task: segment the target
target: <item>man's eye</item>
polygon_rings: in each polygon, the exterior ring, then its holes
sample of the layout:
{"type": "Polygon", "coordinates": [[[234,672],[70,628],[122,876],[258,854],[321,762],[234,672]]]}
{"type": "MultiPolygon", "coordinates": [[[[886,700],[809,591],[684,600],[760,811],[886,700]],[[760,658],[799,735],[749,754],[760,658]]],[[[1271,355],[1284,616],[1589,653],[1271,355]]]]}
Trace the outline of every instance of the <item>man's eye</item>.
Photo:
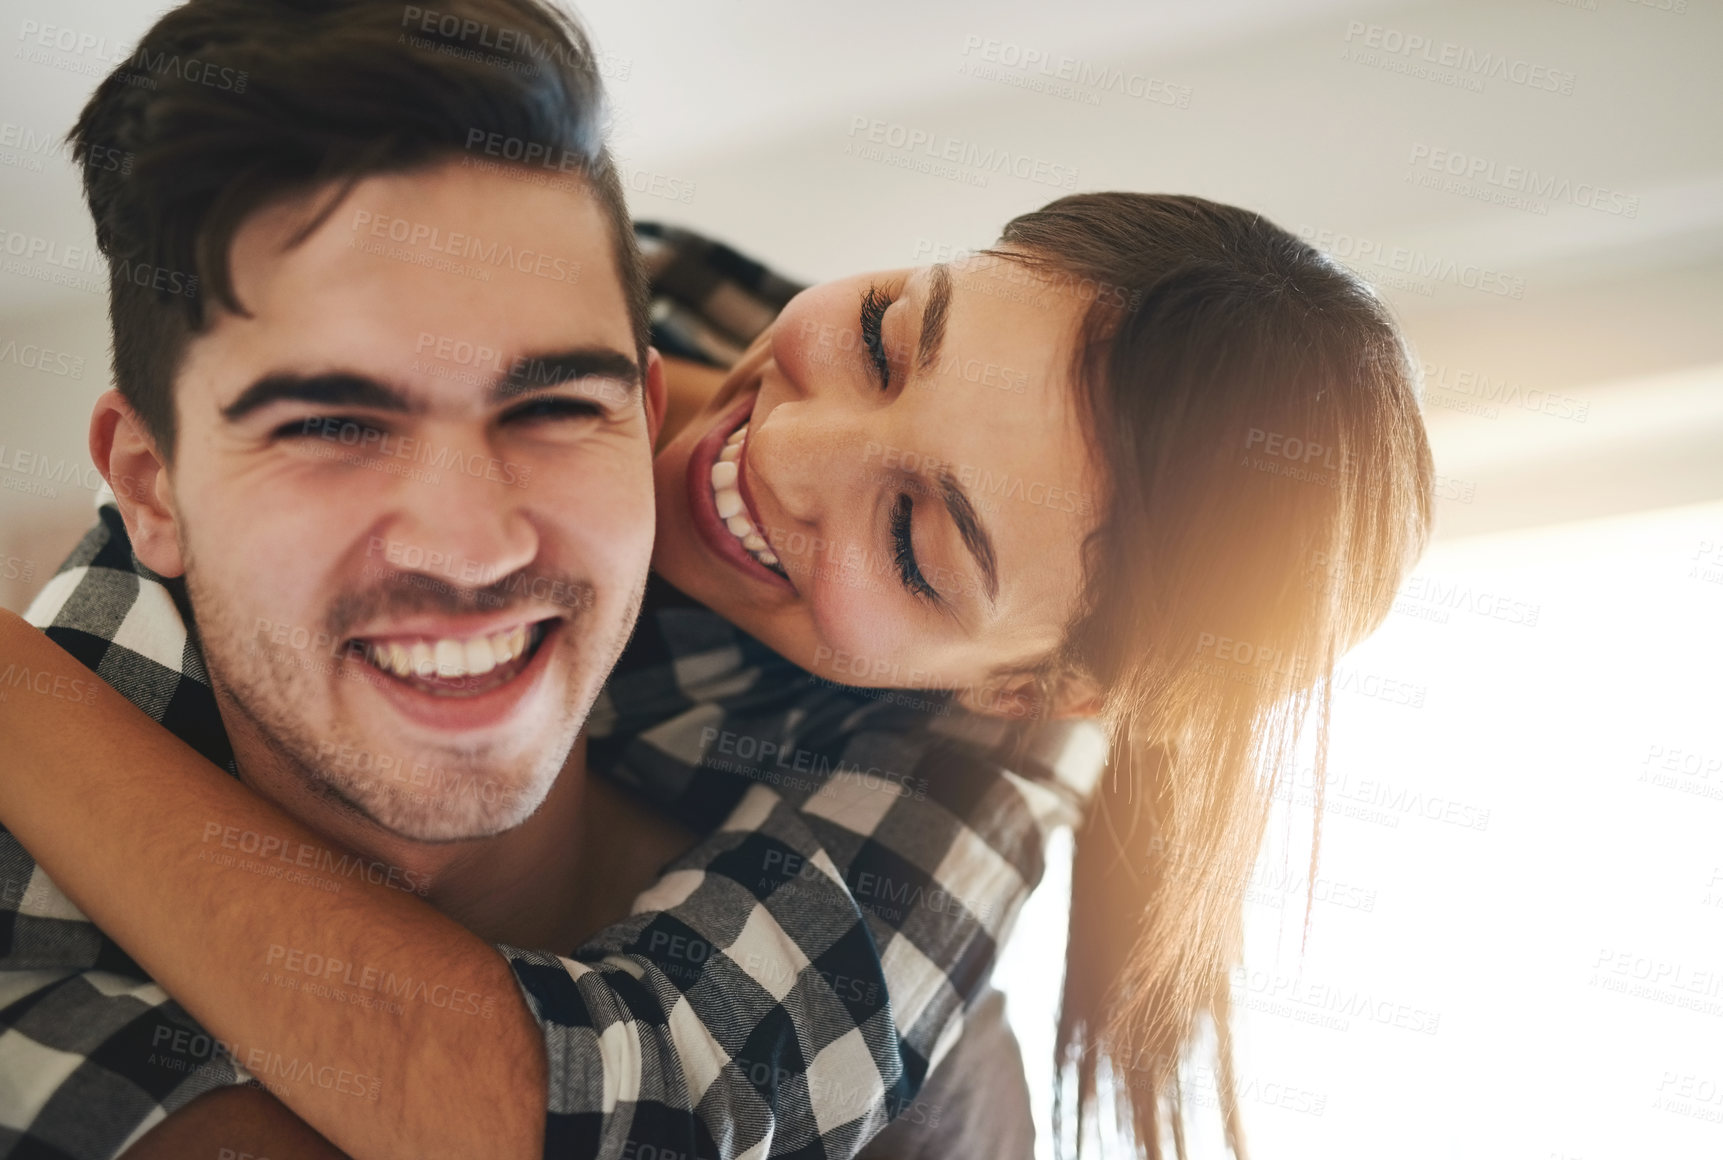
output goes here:
{"type": "Polygon", "coordinates": [[[563,396],[547,396],[530,401],[507,412],[502,419],[506,422],[533,421],[549,419],[602,417],[604,409],[591,401],[563,396]]]}
{"type": "Polygon", "coordinates": [[[384,429],[371,421],[348,416],[310,416],[280,425],[270,433],[273,439],[320,439],[353,445],[374,443],[386,433],[384,429]]]}

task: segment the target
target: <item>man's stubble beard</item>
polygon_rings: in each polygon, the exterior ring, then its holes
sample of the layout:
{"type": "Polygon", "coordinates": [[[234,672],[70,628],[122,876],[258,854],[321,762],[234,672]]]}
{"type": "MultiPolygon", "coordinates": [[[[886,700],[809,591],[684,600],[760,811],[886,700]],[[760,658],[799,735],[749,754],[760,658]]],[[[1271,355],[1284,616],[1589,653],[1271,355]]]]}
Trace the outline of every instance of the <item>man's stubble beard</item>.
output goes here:
{"type": "MultiPolygon", "coordinates": [[[[379,771],[379,748],[343,721],[320,729],[295,716],[287,707],[315,700],[318,682],[330,678],[382,682],[390,679],[355,656],[267,644],[240,627],[245,618],[202,583],[202,574],[184,534],[180,536],[187,594],[197,622],[187,626],[197,638],[213,689],[248,722],[277,781],[296,783],[341,813],[358,817],[404,840],[434,844],[494,837],[521,825],[540,807],[564,766],[597,695],[631,637],[645,594],[644,573],[631,595],[626,616],[591,642],[571,638],[578,628],[594,629],[592,613],[583,611],[567,619],[554,644],[603,657],[602,678],[593,681],[540,754],[527,756],[528,767],[505,772],[485,768],[486,747],[450,747],[434,761],[431,752],[382,754],[390,769],[379,771]]],[[[577,683],[590,672],[578,664],[578,656],[569,673],[577,683]]],[[[240,769],[249,782],[262,771],[240,769]]]]}

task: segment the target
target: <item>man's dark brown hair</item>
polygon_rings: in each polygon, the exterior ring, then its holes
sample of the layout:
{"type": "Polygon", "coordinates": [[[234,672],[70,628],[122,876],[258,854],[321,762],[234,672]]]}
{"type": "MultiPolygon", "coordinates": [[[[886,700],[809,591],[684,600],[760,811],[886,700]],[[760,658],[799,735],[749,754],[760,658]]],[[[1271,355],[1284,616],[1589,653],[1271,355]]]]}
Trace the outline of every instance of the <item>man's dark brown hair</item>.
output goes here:
{"type": "Polygon", "coordinates": [[[83,164],[85,193],[109,267],[115,384],[167,457],[173,455],[175,423],[172,383],[188,341],[211,323],[215,305],[244,314],[232,287],[228,258],[232,239],[243,221],[266,203],[328,182],[351,184],[374,174],[406,171],[448,156],[533,166],[555,178],[577,175],[594,194],[612,227],[614,253],[642,360],[647,342],[646,290],[620,181],[604,145],[605,99],[594,54],[578,23],[543,0],[436,0],[433,8],[380,0],[190,0],[156,22],[131,57],[101,83],[69,137],[80,162],[100,147],[133,153],[131,172],[83,164]]]}

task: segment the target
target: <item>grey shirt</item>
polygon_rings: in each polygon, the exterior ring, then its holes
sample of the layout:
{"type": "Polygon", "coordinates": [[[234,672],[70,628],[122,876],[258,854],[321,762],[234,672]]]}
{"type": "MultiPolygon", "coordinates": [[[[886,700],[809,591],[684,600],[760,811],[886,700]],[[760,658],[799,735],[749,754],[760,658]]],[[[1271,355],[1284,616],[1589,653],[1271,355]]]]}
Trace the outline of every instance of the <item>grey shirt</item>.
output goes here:
{"type": "Polygon", "coordinates": [[[1004,995],[990,987],[982,991],[966,1016],[959,1039],[926,1080],[916,1100],[863,1149],[858,1160],[1033,1160],[1035,1134],[1020,1048],[1005,1018],[1004,995]]]}

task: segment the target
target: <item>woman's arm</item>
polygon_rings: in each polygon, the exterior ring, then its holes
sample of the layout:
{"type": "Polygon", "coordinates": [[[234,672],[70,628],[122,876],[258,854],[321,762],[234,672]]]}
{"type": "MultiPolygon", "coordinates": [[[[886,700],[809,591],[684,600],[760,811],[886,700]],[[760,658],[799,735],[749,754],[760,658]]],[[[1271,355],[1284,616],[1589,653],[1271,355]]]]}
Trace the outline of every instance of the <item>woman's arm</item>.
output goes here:
{"type": "Polygon", "coordinates": [[[159,1123],[123,1153],[123,1160],[180,1160],[192,1156],[237,1160],[241,1157],[253,1157],[259,1160],[345,1160],[345,1156],[263,1089],[247,1086],[230,1086],[207,1092],[159,1123]]]}
{"type": "Polygon", "coordinates": [[[0,818],[79,908],[134,956],[142,967],[306,1121],[343,1150],[361,1158],[404,1155],[531,1157],[541,1156],[547,1091],[544,1041],[506,961],[494,948],[418,899],[384,886],[344,878],[337,894],[309,887],[293,875],[269,876],[212,861],[232,833],[257,837],[237,843],[242,850],[325,848],[328,843],[210,764],[14,614],[0,612],[0,657],[29,679],[9,682],[0,701],[0,734],[6,738],[6,772],[0,779],[0,818]],[[489,1018],[421,1002],[405,1002],[393,1014],[326,1000],[275,983],[291,951],[457,989],[488,999],[489,1018]],[[312,1064],[289,1077],[270,1065],[279,1059],[312,1064]],[[378,1082],[322,1084],[321,1077],[344,1074],[378,1082]]]}

